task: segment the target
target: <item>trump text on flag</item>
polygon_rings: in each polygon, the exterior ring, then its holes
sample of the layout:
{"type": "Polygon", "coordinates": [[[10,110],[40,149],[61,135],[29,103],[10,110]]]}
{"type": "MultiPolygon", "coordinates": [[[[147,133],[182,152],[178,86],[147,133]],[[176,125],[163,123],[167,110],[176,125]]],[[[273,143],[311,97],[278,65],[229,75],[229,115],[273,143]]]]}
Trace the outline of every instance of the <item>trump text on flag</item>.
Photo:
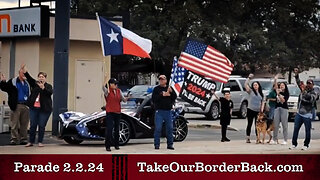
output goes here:
{"type": "Polygon", "coordinates": [[[215,91],[216,87],[216,83],[202,76],[189,71],[188,71],[186,75],[185,76],[185,80],[181,89],[180,97],[187,102],[194,106],[200,107],[204,110],[206,107],[212,96],[213,91],[215,91]]]}

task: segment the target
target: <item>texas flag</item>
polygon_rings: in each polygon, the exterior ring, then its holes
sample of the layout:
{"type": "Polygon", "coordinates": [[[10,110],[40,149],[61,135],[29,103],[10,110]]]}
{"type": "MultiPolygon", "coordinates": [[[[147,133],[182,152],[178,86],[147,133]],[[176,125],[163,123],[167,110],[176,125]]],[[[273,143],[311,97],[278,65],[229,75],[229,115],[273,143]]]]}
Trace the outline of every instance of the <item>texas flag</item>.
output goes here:
{"type": "Polygon", "coordinates": [[[98,21],[99,23],[101,39],[101,43],[104,57],[105,56],[110,55],[118,55],[127,54],[137,56],[144,58],[151,58],[149,54],[151,52],[152,46],[152,41],[148,39],[141,37],[138,35],[109,21],[99,16],[97,16],[98,21]]]}

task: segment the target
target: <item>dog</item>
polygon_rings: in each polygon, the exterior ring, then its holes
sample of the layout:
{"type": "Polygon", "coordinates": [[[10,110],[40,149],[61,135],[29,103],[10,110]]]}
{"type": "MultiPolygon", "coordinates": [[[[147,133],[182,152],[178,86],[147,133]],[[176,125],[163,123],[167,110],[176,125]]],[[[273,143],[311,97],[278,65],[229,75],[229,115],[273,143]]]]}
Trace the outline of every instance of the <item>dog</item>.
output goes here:
{"type": "Polygon", "coordinates": [[[260,143],[264,144],[265,137],[266,133],[270,136],[269,141],[266,143],[270,143],[270,142],[272,138],[271,131],[275,130],[274,129],[274,124],[272,120],[272,122],[268,127],[267,121],[268,123],[268,119],[267,117],[264,113],[260,112],[259,111],[256,122],[257,138],[256,142],[257,144],[260,143]],[[262,139],[261,138],[260,134],[262,133],[263,134],[262,141],[262,143],[260,139],[262,139]]]}

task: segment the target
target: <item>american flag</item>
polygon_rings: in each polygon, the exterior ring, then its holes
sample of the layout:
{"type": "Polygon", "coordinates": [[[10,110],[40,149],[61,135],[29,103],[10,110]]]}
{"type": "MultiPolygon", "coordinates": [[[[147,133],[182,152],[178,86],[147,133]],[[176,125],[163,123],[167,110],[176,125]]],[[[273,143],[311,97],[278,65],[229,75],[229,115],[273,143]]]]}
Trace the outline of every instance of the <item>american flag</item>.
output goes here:
{"type": "Polygon", "coordinates": [[[182,67],[196,73],[212,79],[223,83],[227,82],[232,71],[234,66],[227,57],[220,52],[214,48],[208,45],[192,40],[188,40],[184,50],[181,54],[179,58],[178,66],[182,67]]]}
{"type": "Polygon", "coordinates": [[[181,90],[182,85],[183,85],[185,73],[188,71],[185,68],[178,66],[178,61],[177,57],[174,57],[172,70],[171,75],[170,81],[169,85],[170,84],[177,95],[178,97],[181,90]]]}

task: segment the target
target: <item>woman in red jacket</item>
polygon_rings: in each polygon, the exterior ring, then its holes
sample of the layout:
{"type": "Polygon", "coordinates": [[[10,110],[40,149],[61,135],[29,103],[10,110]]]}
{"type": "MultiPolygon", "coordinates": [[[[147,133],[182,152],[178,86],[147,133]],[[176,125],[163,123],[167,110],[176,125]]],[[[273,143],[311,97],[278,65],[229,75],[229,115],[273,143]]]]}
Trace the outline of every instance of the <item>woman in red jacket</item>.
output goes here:
{"type": "Polygon", "coordinates": [[[105,80],[105,82],[103,88],[104,93],[106,102],[106,123],[105,142],[105,146],[107,151],[111,151],[110,146],[111,148],[112,133],[113,128],[114,130],[114,140],[113,138],[115,149],[119,151],[119,126],[121,111],[121,107],[120,102],[123,101],[125,102],[127,100],[123,95],[121,91],[117,86],[118,82],[116,79],[112,78],[108,81],[108,86],[105,80]]]}

